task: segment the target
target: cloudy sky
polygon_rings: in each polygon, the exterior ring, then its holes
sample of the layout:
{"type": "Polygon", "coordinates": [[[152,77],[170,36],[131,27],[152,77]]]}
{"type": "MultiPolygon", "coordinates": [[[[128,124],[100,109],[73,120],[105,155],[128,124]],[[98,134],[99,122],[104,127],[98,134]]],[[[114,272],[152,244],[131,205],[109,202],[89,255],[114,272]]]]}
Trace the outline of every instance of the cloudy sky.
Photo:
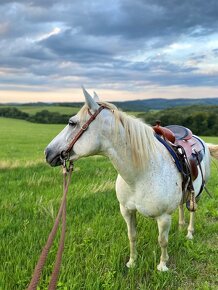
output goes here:
{"type": "Polygon", "coordinates": [[[81,85],[85,86],[91,93],[94,89],[104,100],[117,100],[155,98],[159,97],[170,98],[183,97],[187,98],[218,97],[218,0],[212,0],[83,0],[22,0],[18,1],[6,0],[0,0],[0,102],[23,101],[79,101],[83,99],[81,85]]]}

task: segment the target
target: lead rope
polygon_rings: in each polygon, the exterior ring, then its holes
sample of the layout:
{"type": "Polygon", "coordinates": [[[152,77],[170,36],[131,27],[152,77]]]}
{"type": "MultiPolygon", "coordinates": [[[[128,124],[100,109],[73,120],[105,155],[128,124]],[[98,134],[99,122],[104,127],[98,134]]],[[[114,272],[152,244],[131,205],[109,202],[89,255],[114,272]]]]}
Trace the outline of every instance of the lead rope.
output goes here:
{"type": "Polygon", "coordinates": [[[36,265],[34,271],[31,281],[27,289],[30,290],[36,290],[40,279],[41,273],[47,258],[47,256],[53,243],[54,239],[56,235],[61,216],[62,218],[62,228],[59,246],[55,262],[48,289],[52,290],[56,289],[56,286],[58,278],[61,262],[63,252],[64,248],[64,243],[66,228],[66,198],[71,178],[73,170],[73,165],[70,161],[68,170],[67,166],[65,161],[63,167],[63,197],[54,225],[50,233],[46,243],[43,249],[36,265]],[[68,179],[67,177],[68,174],[68,179]]]}

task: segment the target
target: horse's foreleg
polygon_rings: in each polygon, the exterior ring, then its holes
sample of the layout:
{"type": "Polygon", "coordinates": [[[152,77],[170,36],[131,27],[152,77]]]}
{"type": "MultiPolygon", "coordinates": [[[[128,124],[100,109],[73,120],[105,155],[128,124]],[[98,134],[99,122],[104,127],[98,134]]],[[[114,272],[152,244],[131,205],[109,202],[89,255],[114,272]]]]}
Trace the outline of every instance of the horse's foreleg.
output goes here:
{"type": "Polygon", "coordinates": [[[167,271],[168,269],[166,265],[167,260],[168,262],[169,257],[167,251],[168,240],[168,236],[171,224],[171,216],[167,214],[165,214],[157,218],[158,228],[159,232],[158,241],[161,248],[161,253],[160,262],[157,268],[160,271],[167,271]]]}
{"type": "Polygon", "coordinates": [[[189,239],[193,239],[194,227],[194,214],[195,214],[194,212],[190,212],[190,219],[188,227],[188,232],[186,237],[189,239]]]}
{"type": "Polygon", "coordinates": [[[184,212],[183,204],[180,204],[179,207],[179,227],[181,228],[185,225],[184,212]]]}
{"type": "Polygon", "coordinates": [[[128,231],[128,236],[130,243],[130,258],[127,264],[126,264],[129,268],[134,266],[137,258],[136,243],[136,211],[134,210],[129,210],[120,204],[120,210],[123,217],[126,222],[128,231]]]}

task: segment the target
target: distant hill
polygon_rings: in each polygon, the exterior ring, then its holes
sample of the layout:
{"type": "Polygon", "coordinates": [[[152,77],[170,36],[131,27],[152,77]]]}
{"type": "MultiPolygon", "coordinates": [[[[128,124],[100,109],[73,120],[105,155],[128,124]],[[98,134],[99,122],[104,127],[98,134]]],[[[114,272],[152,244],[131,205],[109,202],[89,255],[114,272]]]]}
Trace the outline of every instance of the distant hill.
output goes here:
{"type": "MultiPolygon", "coordinates": [[[[213,98],[191,99],[187,99],[183,98],[177,99],[166,99],[161,98],[157,99],[151,99],[137,100],[117,102],[111,102],[114,104],[119,108],[125,111],[145,112],[151,110],[159,110],[176,107],[180,106],[203,105],[218,105],[218,98],[213,98]]],[[[11,104],[2,104],[0,105],[5,106],[12,105],[17,107],[22,106],[53,106],[76,107],[80,107],[84,104],[81,102],[73,102],[51,103],[47,103],[37,102],[39,103],[16,104],[15,103],[11,104]]]]}
{"type": "Polygon", "coordinates": [[[157,99],[137,100],[121,102],[114,102],[114,104],[118,106],[120,108],[127,111],[147,111],[152,109],[153,110],[160,110],[168,108],[176,107],[181,106],[202,105],[218,105],[218,98],[190,99],[165,99],[159,98],[161,99],[157,99]]]}

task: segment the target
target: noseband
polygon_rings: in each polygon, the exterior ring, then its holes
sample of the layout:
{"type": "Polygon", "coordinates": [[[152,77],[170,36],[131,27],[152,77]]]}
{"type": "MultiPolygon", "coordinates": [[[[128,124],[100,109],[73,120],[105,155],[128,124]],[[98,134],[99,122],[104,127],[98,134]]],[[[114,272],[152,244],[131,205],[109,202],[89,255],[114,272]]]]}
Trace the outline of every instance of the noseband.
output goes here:
{"type": "Polygon", "coordinates": [[[74,145],[83,134],[88,128],[90,124],[94,121],[97,116],[102,110],[106,108],[105,106],[101,105],[94,114],[91,113],[89,109],[88,108],[88,112],[91,117],[89,119],[81,128],[70,143],[67,149],[66,150],[61,152],[61,159],[63,162],[63,163],[70,159],[70,155],[69,154],[72,149],[74,145]]]}

